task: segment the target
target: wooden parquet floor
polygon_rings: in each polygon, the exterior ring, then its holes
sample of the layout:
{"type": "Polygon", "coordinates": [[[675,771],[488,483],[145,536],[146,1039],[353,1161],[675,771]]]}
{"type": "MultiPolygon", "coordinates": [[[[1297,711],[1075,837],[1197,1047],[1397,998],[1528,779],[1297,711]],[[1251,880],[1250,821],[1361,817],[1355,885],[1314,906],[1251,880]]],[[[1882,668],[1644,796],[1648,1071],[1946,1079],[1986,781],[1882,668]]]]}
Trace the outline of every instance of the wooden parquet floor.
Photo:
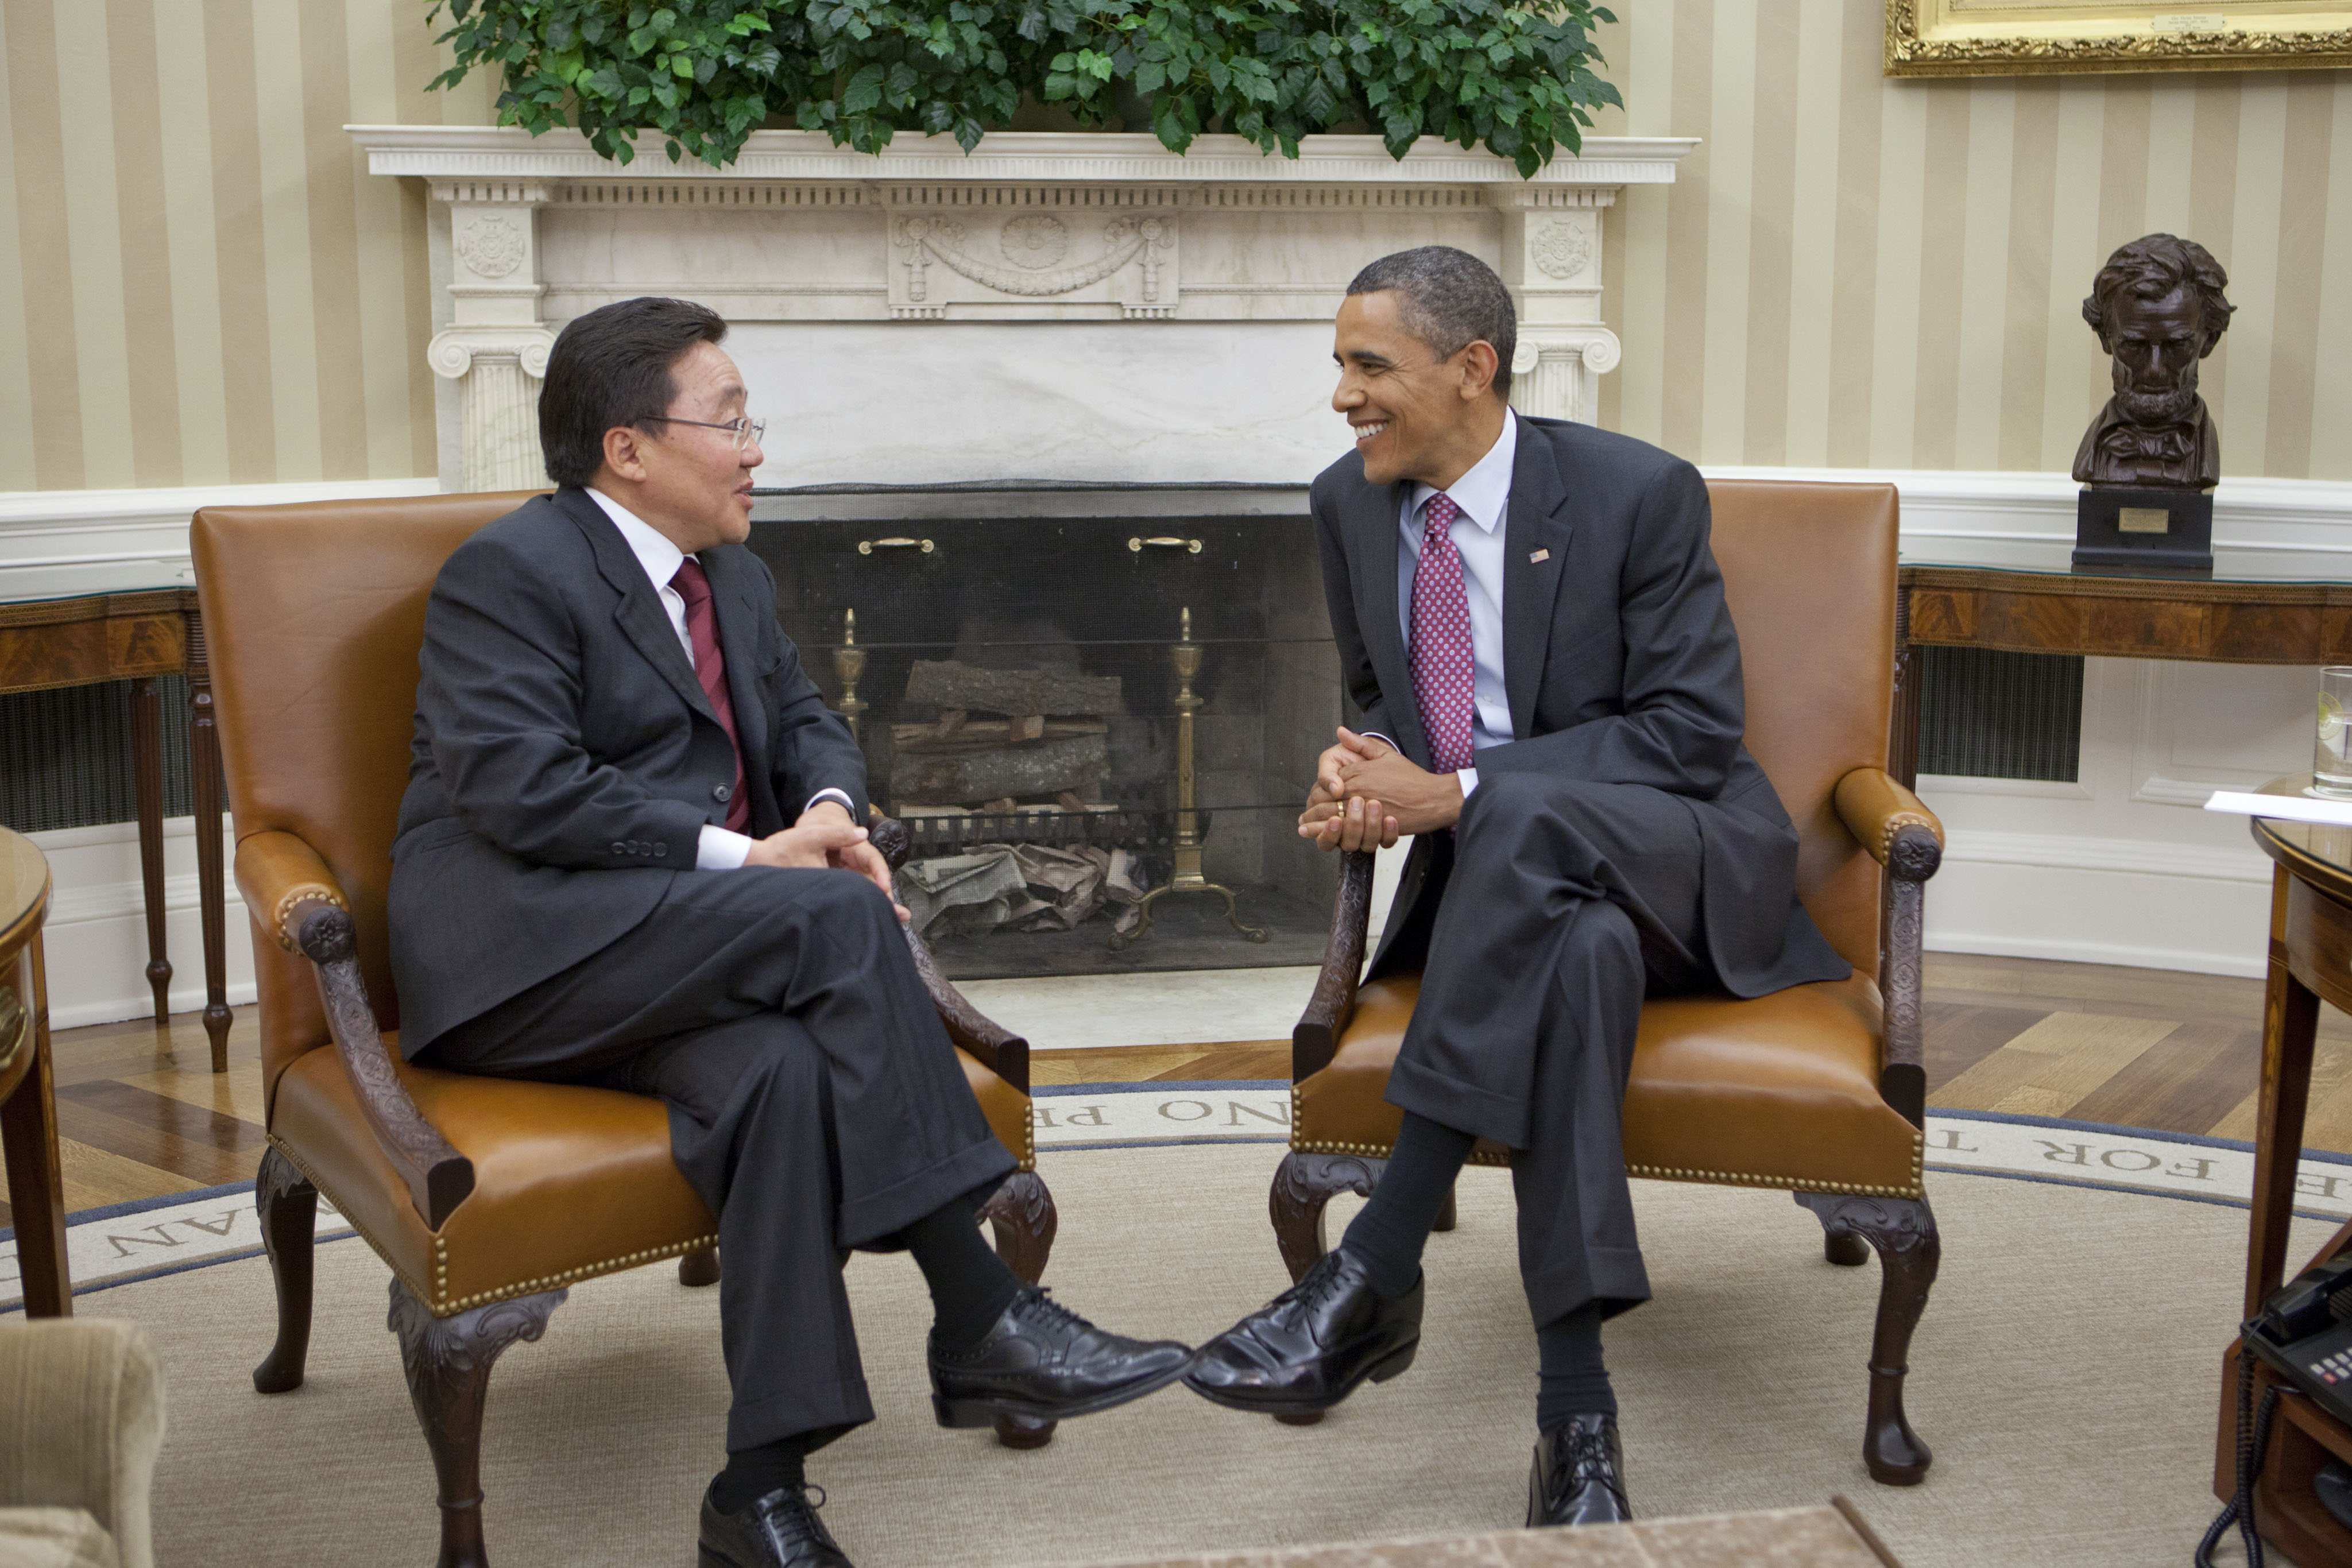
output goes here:
{"type": "MultiPolygon", "coordinates": [[[[1951,955],[1928,956],[1927,1053],[1930,1104],[1951,1109],[1993,1110],[2242,1139],[2252,1136],[2263,985],[2255,980],[2108,967],[1951,955]]],[[[255,1012],[237,1009],[227,1074],[214,1076],[198,1016],[176,1015],[163,1030],[142,1019],[58,1032],[54,1040],[67,1206],[77,1210],[252,1178],[264,1148],[255,1012]]],[[[1287,1040],[1178,1047],[1142,1046],[1036,1052],[1033,1074],[1037,1084],[1284,1079],[1289,1069],[1287,1040]]],[[[2352,1019],[2323,1008],[2305,1137],[2312,1147],[2352,1155],[2352,1019]]]]}

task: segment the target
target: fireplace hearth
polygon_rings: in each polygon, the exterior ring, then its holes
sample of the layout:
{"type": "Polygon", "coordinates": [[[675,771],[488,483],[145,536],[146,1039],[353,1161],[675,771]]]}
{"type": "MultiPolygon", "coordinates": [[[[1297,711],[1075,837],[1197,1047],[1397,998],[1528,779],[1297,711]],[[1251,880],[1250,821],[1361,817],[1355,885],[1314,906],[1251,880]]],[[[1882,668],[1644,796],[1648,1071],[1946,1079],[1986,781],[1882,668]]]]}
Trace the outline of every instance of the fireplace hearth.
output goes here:
{"type": "Polygon", "coordinates": [[[913,844],[901,891],[951,978],[1315,963],[1327,933],[1334,868],[1292,831],[1317,756],[1341,718],[1339,683],[1303,486],[993,481],[931,486],[826,486],[759,492],[750,543],[775,572],[780,620],[818,685],[858,732],[876,802],[908,825],[913,844]]]}

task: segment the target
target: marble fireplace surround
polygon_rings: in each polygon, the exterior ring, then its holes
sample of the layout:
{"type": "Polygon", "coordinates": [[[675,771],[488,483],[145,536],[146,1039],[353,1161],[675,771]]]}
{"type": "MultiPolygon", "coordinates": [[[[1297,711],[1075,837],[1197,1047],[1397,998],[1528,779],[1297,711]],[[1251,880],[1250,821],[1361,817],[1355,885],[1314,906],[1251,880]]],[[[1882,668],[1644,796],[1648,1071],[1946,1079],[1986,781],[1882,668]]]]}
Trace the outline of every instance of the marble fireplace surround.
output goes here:
{"type": "Polygon", "coordinates": [[[758,131],[730,170],[669,162],[651,137],[626,167],[598,158],[575,131],[533,138],[512,128],[352,126],[373,174],[424,179],[431,192],[436,328],[427,353],[443,392],[442,481],[452,489],[540,485],[534,402],[554,329],[585,309],[641,292],[689,296],[719,310],[769,434],[762,485],[919,483],[1018,478],[1143,483],[1303,483],[1345,447],[1330,407],[1329,323],[1349,277],[1370,258],[1416,244],[1453,243],[1496,265],[1521,312],[1513,402],[1526,412],[1590,420],[1620,344],[1600,314],[1603,218],[1626,185],[1669,183],[1693,140],[1595,138],[1526,182],[1503,159],[1427,139],[1400,162],[1374,137],[1316,136],[1297,161],[1265,157],[1236,136],[1203,136],[1181,157],[1143,134],[996,133],[968,156],[949,139],[901,137],[878,156],[847,152],[815,132],[758,131]]]}

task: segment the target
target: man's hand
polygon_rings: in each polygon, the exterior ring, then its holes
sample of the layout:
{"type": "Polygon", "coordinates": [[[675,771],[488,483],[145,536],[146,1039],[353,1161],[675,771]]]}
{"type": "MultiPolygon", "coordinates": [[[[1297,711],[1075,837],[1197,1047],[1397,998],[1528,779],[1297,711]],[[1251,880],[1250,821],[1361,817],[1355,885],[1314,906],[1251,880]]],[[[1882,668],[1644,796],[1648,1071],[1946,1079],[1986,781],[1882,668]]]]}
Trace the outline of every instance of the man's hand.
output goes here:
{"type": "Polygon", "coordinates": [[[1338,744],[1323,752],[1318,759],[1316,780],[1298,824],[1298,834],[1323,850],[1367,851],[1391,846],[1398,837],[1399,824],[1376,800],[1349,799],[1343,778],[1347,768],[1392,752],[1385,741],[1354,733],[1343,727],[1337,729],[1338,744]]]}
{"type": "Polygon", "coordinates": [[[1454,826],[1465,804],[1459,776],[1452,772],[1433,773],[1419,767],[1400,753],[1383,748],[1376,756],[1360,757],[1340,766],[1340,790],[1351,804],[1358,800],[1381,802],[1393,828],[1387,830],[1390,842],[1396,833],[1419,834],[1454,826]]]}
{"type": "Polygon", "coordinates": [[[1343,768],[1348,765],[1393,751],[1385,741],[1355,733],[1341,726],[1336,730],[1339,743],[1324,751],[1318,758],[1316,780],[1307,801],[1307,809],[1344,800],[1343,768]]]}
{"type": "Polygon", "coordinates": [[[835,801],[823,800],[806,810],[793,827],[752,842],[745,864],[789,867],[841,869],[864,876],[890,898],[902,924],[910,917],[907,909],[896,902],[890,870],[878,851],[868,842],[866,830],[854,823],[848,811],[835,801]]]}

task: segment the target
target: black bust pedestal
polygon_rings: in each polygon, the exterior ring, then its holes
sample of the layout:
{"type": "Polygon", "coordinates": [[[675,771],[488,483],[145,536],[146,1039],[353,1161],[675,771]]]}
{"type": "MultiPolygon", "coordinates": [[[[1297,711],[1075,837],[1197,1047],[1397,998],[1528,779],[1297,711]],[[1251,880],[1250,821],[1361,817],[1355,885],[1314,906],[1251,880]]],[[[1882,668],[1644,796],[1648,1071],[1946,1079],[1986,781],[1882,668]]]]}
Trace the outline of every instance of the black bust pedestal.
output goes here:
{"type": "Polygon", "coordinates": [[[2078,495],[2077,542],[2072,558],[2074,570],[2107,572],[2141,570],[2210,575],[2213,568],[2211,547],[2213,504],[2210,491],[2085,486],[2078,495]]]}

